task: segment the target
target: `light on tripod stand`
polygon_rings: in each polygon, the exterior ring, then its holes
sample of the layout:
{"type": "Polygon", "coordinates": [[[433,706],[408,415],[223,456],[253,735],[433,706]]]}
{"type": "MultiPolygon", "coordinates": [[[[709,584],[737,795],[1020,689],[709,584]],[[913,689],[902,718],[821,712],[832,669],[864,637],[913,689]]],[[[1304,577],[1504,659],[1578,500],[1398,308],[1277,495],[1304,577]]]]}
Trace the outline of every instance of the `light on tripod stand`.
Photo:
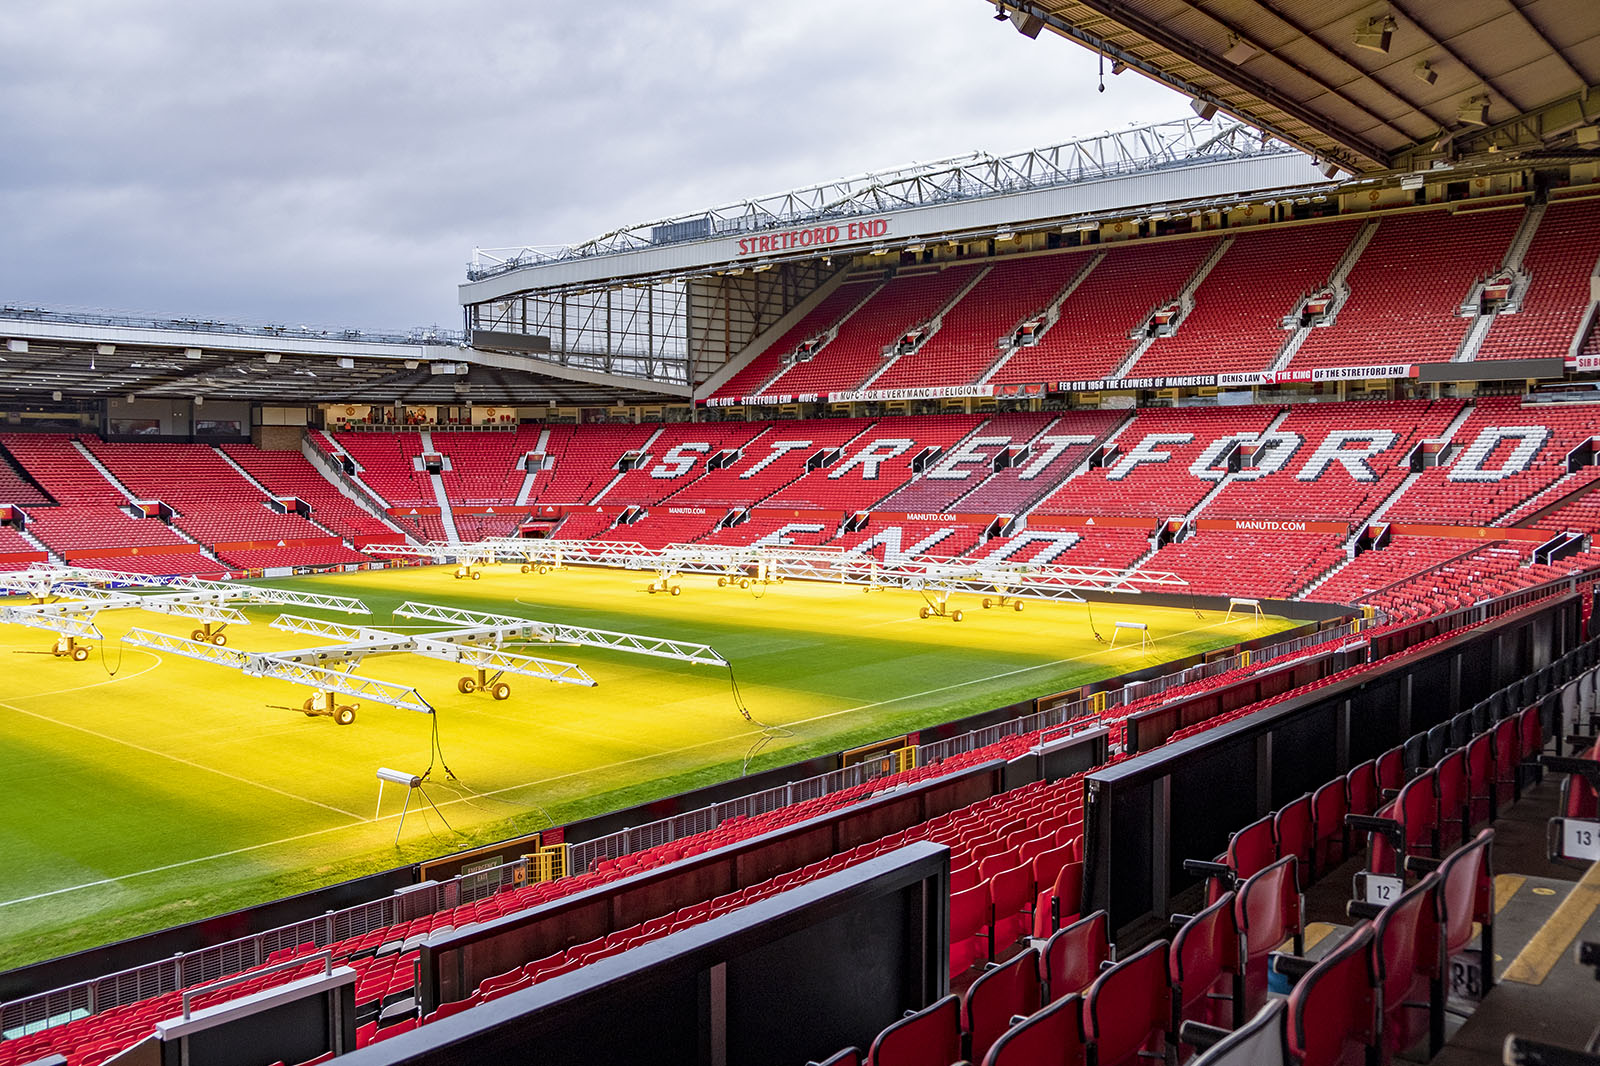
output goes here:
{"type": "Polygon", "coordinates": [[[423,781],[421,776],[383,767],[379,767],[376,772],[376,777],[382,782],[394,783],[411,788],[419,787],[423,781]]]}
{"type": "Polygon", "coordinates": [[[378,819],[381,809],[383,791],[385,783],[393,783],[407,788],[406,799],[401,811],[394,842],[398,844],[400,836],[413,794],[418,794],[439,816],[447,828],[451,828],[441,812],[422,786],[427,774],[419,775],[380,766],[375,773],[380,785],[374,821],[378,819]]]}

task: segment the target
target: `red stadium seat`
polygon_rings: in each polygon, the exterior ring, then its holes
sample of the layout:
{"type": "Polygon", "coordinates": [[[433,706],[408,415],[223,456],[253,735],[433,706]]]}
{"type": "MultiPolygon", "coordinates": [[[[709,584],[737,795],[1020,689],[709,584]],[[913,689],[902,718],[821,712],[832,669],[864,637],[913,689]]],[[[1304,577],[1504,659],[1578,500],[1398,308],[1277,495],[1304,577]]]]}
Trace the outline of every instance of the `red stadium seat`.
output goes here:
{"type": "Polygon", "coordinates": [[[1172,990],[1168,973],[1169,942],[1160,939],[1106,970],[1090,988],[1085,998],[1086,1026],[1094,1043],[1097,1066],[1132,1066],[1146,1055],[1166,1056],[1168,1045],[1174,1042],[1172,1002],[1172,990]]]}
{"type": "Polygon", "coordinates": [[[868,1058],[869,1066],[950,1066],[962,1057],[960,998],[950,994],[929,1006],[894,1023],[882,1031],[873,1042],[868,1058]]]}
{"type": "Polygon", "coordinates": [[[1084,1009],[1081,997],[1075,993],[1060,998],[1027,1018],[998,1038],[982,1061],[982,1066],[1084,1066],[1092,1061],[1090,1047],[1083,1030],[1084,1009]]]}
{"type": "Polygon", "coordinates": [[[981,1062],[995,1041],[1010,1028],[1012,1017],[1031,1015],[1039,1009],[1041,1001],[1039,968],[1040,956],[1036,950],[1028,947],[1007,961],[986,971],[967,989],[962,1001],[962,1020],[967,1039],[966,1059],[973,1062],[981,1062]]]}
{"type": "Polygon", "coordinates": [[[1110,958],[1107,914],[1103,911],[1096,911],[1059,931],[1048,939],[1040,956],[1041,974],[1047,1001],[1052,1003],[1067,995],[1084,992],[1093,984],[1110,958]]]}

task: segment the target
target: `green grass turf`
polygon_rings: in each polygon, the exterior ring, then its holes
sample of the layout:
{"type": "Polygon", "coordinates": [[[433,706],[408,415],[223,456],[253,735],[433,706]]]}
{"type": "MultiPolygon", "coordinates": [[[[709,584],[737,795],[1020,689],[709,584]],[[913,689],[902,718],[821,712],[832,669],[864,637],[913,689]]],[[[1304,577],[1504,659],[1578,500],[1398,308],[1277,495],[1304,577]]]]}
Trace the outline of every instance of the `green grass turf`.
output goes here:
{"type": "MultiPolygon", "coordinates": [[[[600,682],[593,690],[514,677],[508,701],[457,693],[458,667],[409,655],[374,657],[358,672],[413,685],[435,706],[444,758],[460,779],[429,784],[451,828],[433,814],[408,816],[396,847],[399,789],[388,789],[381,817],[374,819],[378,765],[419,773],[429,762],[429,719],[415,712],[365,704],[350,727],[271,706],[301,704],[305,689],[118,644],[127,627],[187,635],[192,622],[124,609],[99,616],[107,640],[83,664],[43,655],[48,633],[0,625],[0,738],[10,788],[0,831],[0,970],[540,828],[619,808],[735,776],[762,732],[736,711],[727,671],[593,649],[542,646],[531,653],[579,663],[600,682]]],[[[1094,640],[1084,605],[1029,603],[1024,613],[982,609],[965,596],[966,620],[918,619],[918,594],[803,583],[758,590],[718,589],[710,577],[686,577],[682,597],[644,594],[644,574],[574,569],[541,577],[501,565],[475,581],[456,581],[447,566],[333,575],[273,583],[363,599],[374,612],[365,620],[292,607],[288,612],[389,626],[391,609],[406,599],[709,643],[734,664],[741,692],[756,720],[793,731],[759,750],[753,771],[826,753],[1295,625],[1283,617],[1225,622],[1220,614],[1119,603],[1095,606],[1093,619],[1107,636],[1115,619],[1148,622],[1155,649],[1105,649],[1094,640]]],[[[231,647],[267,651],[326,643],[266,628],[276,611],[252,610],[252,626],[230,630],[231,647]]]]}

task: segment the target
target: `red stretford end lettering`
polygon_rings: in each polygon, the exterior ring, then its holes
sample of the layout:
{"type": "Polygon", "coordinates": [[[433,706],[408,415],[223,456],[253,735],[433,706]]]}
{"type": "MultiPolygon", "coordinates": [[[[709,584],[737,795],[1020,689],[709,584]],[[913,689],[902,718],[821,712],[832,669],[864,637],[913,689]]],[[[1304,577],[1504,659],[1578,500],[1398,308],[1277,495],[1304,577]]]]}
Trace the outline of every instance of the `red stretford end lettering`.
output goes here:
{"type": "Polygon", "coordinates": [[[844,225],[830,225],[741,238],[738,243],[738,254],[742,256],[785,251],[792,249],[834,244],[843,241],[855,241],[877,238],[887,234],[888,222],[885,218],[852,221],[844,225]]]}

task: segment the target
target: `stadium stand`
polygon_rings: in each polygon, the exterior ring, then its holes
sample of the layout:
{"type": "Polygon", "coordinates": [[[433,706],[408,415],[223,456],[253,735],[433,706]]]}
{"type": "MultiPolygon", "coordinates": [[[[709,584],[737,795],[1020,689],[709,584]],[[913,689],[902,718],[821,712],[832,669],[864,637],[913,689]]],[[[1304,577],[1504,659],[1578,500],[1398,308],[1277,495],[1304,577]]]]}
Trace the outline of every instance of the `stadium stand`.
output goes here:
{"type": "Polygon", "coordinates": [[[710,470],[673,492],[672,501],[686,505],[761,506],[771,495],[805,474],[811,465],[836,449],[850,451],[854,441],[874,425],[871,419],[839,419],[772,423],[745,444],[737,461],[716,470],[710,470]]]}
{"type": "Polygon", "coordinates": [[[1097,379],[1110,376],[1135,345],[1130,335],[1161,305],[1177,298],[1187,281],[1216,248],[1216,238],[1196,238],[1121,248],[1112,245],[1062,304],[1058,319],[1035,345],[1019,348],[988,377],[994,383],[1056,382],[1065,379],[1097,379]]]}
{"type": "Polygon", "coordinates": [[[651,439],[638,464],[597,494],[591,502],[609,505],[653,504],[674,498],[706,473],[712,460],[726,460],[728,451],[746,455],[746,449],[760,451],[759,439],[767,427],[762,423],[723,422],[719,423],[687,423],[664,425],[651,439]]]}
{"type": "Polygon", "coordinates": [[[978,380],[1005,350],[996,344],[1007,339],[1026,319],[1044,309],[1065,286],[1074,279],[1090,256],[1082,252],[999,261],[943,318],[941,328],[913,352],[899,356],[872,384],[873,389],[967,384],[978,380]]]}
{"type": "Polygon", "coordinates": [[[943,455],[973,432],[983,420],[979,415],[952,415],[948,416],[914,416],[880,421],[852,441],[850,448],[828,467],[809,471],[762,501],[766,506],[790,508],[868,510],[913,479],[915,465],[943,455]]]}
{"type": "Polygon", "coordinates": [[[537,431],[531,440],[525,427],[516,432],[460,431],[439,432],[430,436],[436,452],[451,459],[449,465],[440,475],[451,504],[486,505],[514,502],[525,478],[525,471],[515,465],[537,442],[537,431]]]}
{"type": "Polygon", "coordinates": [[[862,274],[852,275],[788,330],[731,377],[717,392],[717,396],[738,397],[762,394],[764,386],[788,368],[788,360],[800,346],[820,336],[838,324],[884,280],[881,270],[862,274]]]}
{"type": "Polygon", "coordinates": [[[272,511],[261,492],[211,448],[198,444],[114,444],[92,439],[86,445],[114,476],[141,500],[159,500],[176,510],[175,525],[206,546],[229,542],[300,539],[329,540],[329,533],[298,516],[272,511]]]}
{"type": "Polygon", "coordinates": [[[1461,446],[1444,465],[1427,468],[1384,515],[1385,520],[1452,525],[1489,525],[1511,512],[1526,498],[1541,491],[1567,473],[1568,454],[1594,437],[1595,424],[1591,410],[1581,405],[1525,405],[1516,396],[1490,396],[1479,399],[1451,440],[1461,446]]]}
{"type": "Polygon", "coordinates": [[[1133,366],[1129,377],[1266,370],[1291,336],[1283,325],[1302,299],[1326,283],[1362,225],[1352,219],[1328,223],[1239,235],[1194,294],[1195,306],[1172,335],[1158,338],[1133,366]]]}
{"type": "Polygon", "coordinates": [[[1144,565],[1147,569],[1177,573],[1187,584],[1186,592],[1198,595],[1227,596],[1240,594],[1285,599],[1345,560],[1341,537],[1324,535],[1282,536],[1244,532],[1202,531],[1179,543],[1162,547],[1144,565]]]}
{"type": "Polygon", "coordinates": [[[837,336],[810,360],[796,363],[767,386],[766,392],[802,394],[855,390],[880,369],[884,361],[884,348],[943,308],[980,269],[966,264],[945,268],[906,267],[888,284],[876,292],[840,326],[837,336]]]}
{"type": "Polygon", "coordinates": [[[297,498],[309,504],[313,522],[341,536],[358,547],[366,544],[403,542],[404,537],[391,526],[348,498],[298,451],[265,451],[252,445],[227,444],[221,446],[224,453],[276,496],[283,498],[297,498]]]}
{"type": "MultiPolygon", "coordinates": [[[[1427,1020],[1445,1009],[1442,987],[1412,984],[1481,936],[1487,951],[1495,919],[1488,856],[1496,820],[1506,816],[1521,794],[1522,768],[1546,748],[1547,735],[1536,706],[1430,751],[1431,732],[1326,782],[1237,831],[1213,865],[1210,906],[1176,920],[1176,934],[1131,953],[1114,952],[1105,912],[1082,915],[1073,886],[1083,867],[1084,778],[1078,773],[1012,788],[831,855],[518,964],[420,1017],[416,991],[417,946],[432,935],[540,908],[587,891],[627,892],[635,877],[833,813],[874,796],[1026,751],[1038,734],[1013,736],[948,759],[750,817],[732,817],[713,829],[610,859],[552,882],[518,886],[396,924],[375,927],[327,944],[307,943],[274,953],[267,967],[326,952],[356,969],[357,1047],[390,1038],[514,993],[917,841],[939,842],[951,850],[949,971],[966,989],[890,1025],[872,1043],[872,1061],[896,1061],[932,1044],[939,1060],[1028,1040],[1043,1008],[1082,1013],[1073,1043],[1095,1047],[1096,1061],[1131,1061],[1194,1040],[1183,1021],[1235,1028],[1267,1004],[1268,956],[1293,940],[1295,954],[1304,956],[1307,888],[1342,874],[1348,855],[1366,871],[1399,870],[1385,819],[1400,816],[1403,846],[1432,857],[1436,872],[1410,874],[1411,888],[1388,906],[1371,907],[1372,930],[1358,917],[1340,949],[1284,972],[1294,982],[1289,1041],[1318,1048],[1330,1040],[1397,1052],[1430,1035],[1427,1020]],[[1370,1026],[1350,1028],[1351,1009],[1388,1002],[1370,1026]],[[1424,787],[1430,800],[1417,819],[1397,812],[1424,787]],[[1365,819],[1366,839],[1345,829],[1346,815],[1365,819]],[[1349,969],[1351,957],[1362,963],[1345,985],[1326,975],[1349,969]],[[1387,806],[1377,789],[1410,781],[1387,806]]],[[[179,991],[168,991],[18,1036],[0,1045],[0,1066],[65,1053],[71,1066],[95,1066],[130,1046],[178,1008],[179,991]]],[[[1172,738],[1187,739],[1300,695],[1379,668],[1367,662],[1187,726],[1172,738]]],[[[199,1007],[286,982],[308,970],[256,968],[241,989],[202,995],[199,1007]]],[[[1399,654],[1410,657],[1449,638],[1442,633],[1399,654]]]]}
{"type": "Polygon", "coordinates": [[[1472,321],[1458,312],[1476,283],[1498,269],[1525,212],[1519,208],[1457,216],[1440,211],[1383,218],[1348,278],[1349,296],[1330,325],[1313,329],[1289,364],[1290,369],[1371,364],[1407,364],[1448,361],[1455,356],[1472,321]]]}
{"type": "Polygon", "coordinates": [[[1204,509],[1207,518],[1252,518],[1267,516],[1297,519],[1341,520],[1358,523],[1372,514],[1403,482],[1410,470],[1404,465],[1416,443],[1441,436],[1462,409],[1457,400],[1295,405],[1262,443],[1269,447],[1229,481],[1204,509]]]}
{"type": "Polygon", "coordinates": [[[1180,517],[1195,507],[1221,481],[1223,470],[1208,466],[1209,481],[1193,470],[1198,461],[1208,457],[1213,464],[1222,458],[1219,454],[1206,455],[1215,443],[1230,437],[1253,439],[1265,431],[1280,415],[1282,408],[1265,406],[1227,408],[1154,408],[1141,410],[1116,438],[1116,457],[1067,481],[1034,509],[1041,514],[1148,515],[1155,517],[1180,517]]]}
{"type": "Polygon", "coordinates": [[[1540,222],[1523,264],[1531,280],[1516,314],[1498,314],[1477,359],[1565,356],[1572,344],[1589,297],[1587,278],[1600,258],[1600,202],[1591,200],[1577,203],[1551,202],[1540,222]]]}
{"type": "Polygon", "coordinates": [[[959,448],[949,451],[932,464],[923,475],[885,499],[882,504],[883,509],[913,512],[948,510],[964,497],[982,487],[993,473],[996,459],[1005,453],[1028,445],[1056,419],[1045,413],[1016,412],[996,416],[984,422],[959,448]]]}
{"type": "Polygon", "coordinates": [[[421,435],[415,432],[345,432],[332,434],[333,441],[357,463],[359,479],[393,506],[434,506],[436,500],[428,474],[417,469],[417,461],[422,454],[421,435]]]}
{"type": "Polygon", "coordinates": [[[580,427],[553,426],[546,453],[553,465],[539,477],[543,479],[535,486],[529,502],[541,504],[588,504],[617,477],[617,463],[624,454],[642,448],[659,427],[652,425],[604,423],[580,427]]]}

